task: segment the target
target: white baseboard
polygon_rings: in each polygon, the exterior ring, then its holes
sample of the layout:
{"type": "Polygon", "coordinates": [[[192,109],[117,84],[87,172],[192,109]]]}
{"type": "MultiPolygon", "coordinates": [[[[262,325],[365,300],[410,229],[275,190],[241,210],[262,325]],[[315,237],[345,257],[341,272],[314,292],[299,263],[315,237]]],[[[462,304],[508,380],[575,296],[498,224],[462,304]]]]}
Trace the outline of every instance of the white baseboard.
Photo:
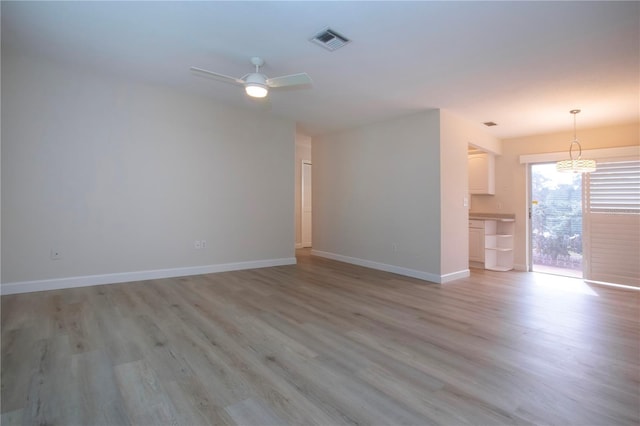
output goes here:
{"type": "Polygon", "coordinates": [[[442,275],[441,274],[440,283],[445,283],[464,278],[470,277],[470,272],[469,268],[464,270],[458,271],[442,275]]]}
{"type": "Polygon", "coordinates": [[[299,249],[303,248],[303,244],[301,243],[296,243],[295,245],[295,249],[299,249]]]}
{"type": "Polygon", "coordinates": [[[296,264],[296,257],[287,258],[271,259],[230,263],[189,267],[119,273],[61,278],[32,281],[1,283],[0,292],[3,295],[70,288],[148,280],[155,279],[170,278],[230,271],[261,268],[296,264]]]}
{"type": "Polygon", "coordinates": [[[312,249],[310,254],[317,256],[374,269],[420,279],[436,283],[445,283],[453,280],[470,276],[470,272],[468,269],[453,273],[443,275],[439,275],[422,271],[372,261],[312,249]]]}

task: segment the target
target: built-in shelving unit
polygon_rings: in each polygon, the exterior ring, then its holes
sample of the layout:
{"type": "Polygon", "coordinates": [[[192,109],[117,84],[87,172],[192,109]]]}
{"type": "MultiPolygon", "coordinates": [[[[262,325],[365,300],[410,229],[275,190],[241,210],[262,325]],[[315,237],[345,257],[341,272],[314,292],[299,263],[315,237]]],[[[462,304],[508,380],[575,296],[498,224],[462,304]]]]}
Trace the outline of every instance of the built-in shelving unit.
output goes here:
{"type": "Polygon", "coordinates": [[[485,220],[485,237],[484,235],[485,246],[484,259],[485,269],[497,271],[508,271],[513,269],[514,227],[514,219],[497,219],[493,220],[485,220]]]}

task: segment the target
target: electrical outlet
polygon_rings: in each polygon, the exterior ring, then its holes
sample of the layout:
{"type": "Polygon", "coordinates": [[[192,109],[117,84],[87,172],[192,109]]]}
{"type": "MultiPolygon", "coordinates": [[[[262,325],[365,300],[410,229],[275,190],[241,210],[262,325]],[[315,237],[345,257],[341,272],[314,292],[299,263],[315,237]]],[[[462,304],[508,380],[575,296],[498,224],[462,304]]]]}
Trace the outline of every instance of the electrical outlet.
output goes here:
{"type": "Polygon", "coordinates": [[[202,247],[202,242],[199,240],[195,240],[194,243],[194,248],[197,249],[201,249],[202,247]]]}
{"type": "Polygon", "coordinates": [[[59,260],[62,258],[62,254],[60,250],[58,249],[51,249],[50,252],[50,259],[53,260],[59,260]]]}
{"type": "Polygon", "coordinates": [[[392,251],[394,252],[398,252],[398,244],[396,243],[392,243],[392,251]]]}
{"type": "Polygon", "coordinates": [[[206,249],[207,248],[207,244],[206,240],[201,240],[201,247],[202,249],[206,249]]]}

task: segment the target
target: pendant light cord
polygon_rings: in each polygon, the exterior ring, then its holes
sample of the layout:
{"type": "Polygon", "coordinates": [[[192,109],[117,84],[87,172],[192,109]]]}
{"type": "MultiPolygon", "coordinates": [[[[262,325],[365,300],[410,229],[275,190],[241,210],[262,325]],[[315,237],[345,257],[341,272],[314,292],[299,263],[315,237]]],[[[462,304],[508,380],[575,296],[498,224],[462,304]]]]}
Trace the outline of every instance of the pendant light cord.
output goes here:
{"type": "Polygon", "coordinates": [[[576,110],[571,110],[570,113],[573,114],[574,120],[574,137],[570,145],[570,150],[569,152],[571,161],[572,160],[574,160],[572,151],[574,143],[575,144],[577,144],[579,149],[579,153],[577,159],[580,160],[581,158],[581,146],[578,140],[577,139],[577,134],[576,115],[581,111],[578,109],[574,109],[576,110]]]}

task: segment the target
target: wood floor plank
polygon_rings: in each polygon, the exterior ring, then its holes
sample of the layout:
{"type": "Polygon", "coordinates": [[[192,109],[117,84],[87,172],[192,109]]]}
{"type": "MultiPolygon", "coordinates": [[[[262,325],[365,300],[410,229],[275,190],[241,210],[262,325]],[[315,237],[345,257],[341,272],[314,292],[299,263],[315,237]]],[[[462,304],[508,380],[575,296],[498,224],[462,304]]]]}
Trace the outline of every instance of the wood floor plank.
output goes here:
{"type": "Polygon", "coordinates": [[[2,342],[1,372],[0,379],[2,412],[24,409],[31,379],[39,370],[42,346],[45,340],[41,338],[41,330],[34,326],[11,330],[2,333],[2,342]]]}
{"type": "Polygon", "coordinates": [[[69,361],[72,354],[72,348],[68,336],[58,336],[56,337],[39,340],[36,351],[37,359],[34,370],[31,376],[24,403],[23,420],[24,424],[33,424],[62,423],[69,418],[76,420],[74,407],[78,405],[79,393],[75,392],[74,386],[65,379],[70,373],[70,365],[69,361]]]}
{"type": "Polygon", "coordinates": [[[130,419],[127,413],[125,404],[116,379],[115,369],[106,351],[102,350],[96,350],[72,355],[71,360],[71,380],[67,384],[67,388],[63,394],[65,401],[78,400],[72,407],[79,418],[78,424],[113,425],[125,425],[130,424],[130,419]]]}
{"type": "Polygon", "coordinates": [[[297,265],[6,296],[1,297],[1,423],[11,424],[163,425],[167,424],[318,425],[359,424],[394,425],[640,425],[640,293],[538,274],[473,270],[470,277],[441,285],[315,257],[302,249],[297,265]]]}
{"type": "MultiPolygon", "coordinates": [[[[264,361],[265,356],[255,349],[256,344],[249,345],[238,324],[234,324],[219,313],[203,309],[203,299],[192,293],[182,293],[186,299],[191,300],[190,304],[182,304],[180,311],[186,321],[194,325],[192,328],[183,330],[203,351],[214,358],[207,358],[221,367],[216,374],[208,374],[209,380],[221,380],[211,390],[214,394],[222,392],[216,401],[221,401],[230,396],[234,399],[243,394],[250,396],[254,395],[263,401],[267,401],[278,417],[291,424],[332,424],[329,418],[320,410],[312,405],[299,394],[296,389],[268,368],[264,361]]],[[[230,318],[239,318],[230,313],[230,318]]],[[[231,405],[238,402],[233,400],[231,405]]]]}
{"type": "Polygon", "coordinates": [[[23,424],[23,409],[18,410],[3,412],[0,417],[0,423],[4,426],[17,426],[23,424]]]}
{"type": "Polygon", "coordinates": [[[277,417],[270,408],[253,399],[247,399],[226,408],[226,410],[237,425],[252,425],[277,426],[285,424],[283,420],[277,417]]]}
{"type": "Polygon", "coordinates": [[[178,415],[174,406],[152,367],[143,360],[117,365],[115,369],[116,380],[122,395],[128,416],[133,424],[166,425],[178,425],[178,415]]]}
{"type": "Polygon", "coordinates": [[[165,384],[165,388],[169,397],[176,409],[177,420],[180,425],[234,425],[236,424],[226,411],[214,402],[212,395],[202,383],[196,378],[192,378],[186,381],[176,382],[169,382],[165,384]]]}

